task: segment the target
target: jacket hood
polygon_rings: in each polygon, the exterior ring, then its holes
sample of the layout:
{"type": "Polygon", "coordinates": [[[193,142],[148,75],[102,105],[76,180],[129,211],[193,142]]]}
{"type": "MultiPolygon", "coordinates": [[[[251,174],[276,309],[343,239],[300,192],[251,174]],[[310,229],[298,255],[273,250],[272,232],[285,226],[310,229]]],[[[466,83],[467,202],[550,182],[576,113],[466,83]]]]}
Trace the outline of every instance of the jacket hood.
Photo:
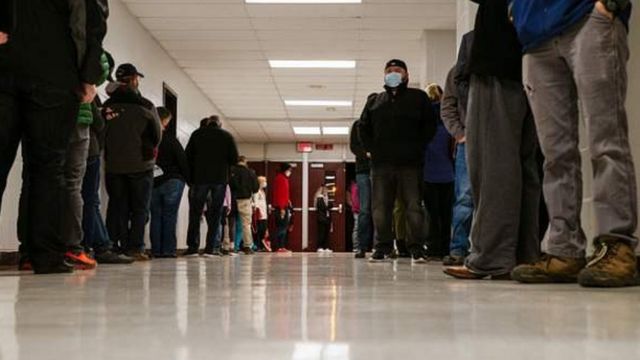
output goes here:
{"type": "Polygon", "coordinates": [[[137,92],[129,87],[125,85],[116,83],[117,88],[113,87],[110,89],[114,90],[110,93],[110,98],[105,102],[105,106],[111,104],[126,104],[137,105],[142,106],[148,109],[153,108],[153,104],[148,100],[143,97],[137,92]]]}

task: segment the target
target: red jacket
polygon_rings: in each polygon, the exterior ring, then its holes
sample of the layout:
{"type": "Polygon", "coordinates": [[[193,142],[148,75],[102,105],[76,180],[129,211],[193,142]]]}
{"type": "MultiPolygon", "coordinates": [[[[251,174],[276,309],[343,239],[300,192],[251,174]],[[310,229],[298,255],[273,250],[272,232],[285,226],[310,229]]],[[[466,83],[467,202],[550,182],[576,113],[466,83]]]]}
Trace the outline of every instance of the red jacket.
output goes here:
{"type": "Polygon", "coordinates": [[[272,203],[273,207],[281,209],[285,209],[289,206],[290,198],[289,180],[282,172],[276,175],[273,191],[273,199],[272,203]]]}

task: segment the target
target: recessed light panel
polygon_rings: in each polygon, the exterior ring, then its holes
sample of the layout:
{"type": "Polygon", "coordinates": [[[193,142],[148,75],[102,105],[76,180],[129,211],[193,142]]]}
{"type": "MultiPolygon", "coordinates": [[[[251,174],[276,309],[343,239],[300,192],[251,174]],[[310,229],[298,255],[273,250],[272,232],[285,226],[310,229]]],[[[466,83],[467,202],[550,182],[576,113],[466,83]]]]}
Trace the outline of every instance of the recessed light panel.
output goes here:
{"type": "Polygon", "coordinates": [[[296,135],[321,135],[321,131],[320,127],[294,127],[293,130],[296,135]]]}
{"type": "Polygon", "coordinates": [[[352,69],[356,67],[356,61],[348,60],[335,60],[337,61],[329,60],[270,60],[269,63],[272,68],[297,68],[310,69],[315,68],[320,69],[324,68],[337,69],[352,69]]]}
{"type": "Polygon", "coordinates": [[[324,100],[285,100],[285,105],[290,107],[294,107],[298,106],[303,107],[352,107],[352,101],[346,101],[324,100]]]}
{"type": "Polygon", "coordinates": [[[323,135],[349,135],[350,128],[348,127],[323,127],[322,130],[323,135]]]}

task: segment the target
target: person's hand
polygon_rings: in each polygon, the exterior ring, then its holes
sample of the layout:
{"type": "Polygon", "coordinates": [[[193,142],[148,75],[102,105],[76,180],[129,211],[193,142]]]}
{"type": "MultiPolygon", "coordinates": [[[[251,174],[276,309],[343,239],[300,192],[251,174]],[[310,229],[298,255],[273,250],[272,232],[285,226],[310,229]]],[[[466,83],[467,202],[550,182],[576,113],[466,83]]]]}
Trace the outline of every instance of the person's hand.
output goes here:
{"type": "Polygon", "coordinates": [[[615,17],[615,15],[608,10],[604,4],[600,1],[596,1],[595,8],[599,13],[605,16],[610,20],[613,21],[615,17]]]}
{"type": "Polygon", "coordinates": [[[467,143],[466,142],[466,136],[464,135],[460,135],[456,136],[456,143],[461,144],[467,143]]]}
{"type": "Polygon", "coordinates": [[[95,85],[84,83],[83,83],[78,93],[80,100],[81,103],[89,103],[93,102],[94,99],[97,94],[97,91],[95,85]]]}
{"type": "Polygon", "coordinates": [[[8,33],[0,32],[0,45],[4,45],[4,44],[8,43],[9,39],[8,33]]]}
{"type": "Polygon", "coordinates": [[[282,209],[280,211],[280,218],[284,218],[286,215],[286,210],[282,209]]]}

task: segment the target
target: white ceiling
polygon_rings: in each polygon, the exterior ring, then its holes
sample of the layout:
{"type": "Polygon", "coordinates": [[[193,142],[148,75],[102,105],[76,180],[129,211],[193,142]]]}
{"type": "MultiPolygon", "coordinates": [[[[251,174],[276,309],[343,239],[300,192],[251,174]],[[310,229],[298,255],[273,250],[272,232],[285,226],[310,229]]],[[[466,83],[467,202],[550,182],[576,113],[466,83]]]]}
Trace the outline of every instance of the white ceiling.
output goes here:
{"type": "Polygon", "coordinates": [[[330,142],[347,142],[347,137],[294,136],[292,126],[349,126],[359,115],[368,94],[381,90],[383,64],[392,57],[406,60],[410,69],[417,69],[424,57],[420,41],[424,30],[455,29],[456,0],[363,0],[363,4],[341,5],[246,5],[243,0],[123,0],[133,13],[222,112],[241,142],[279,142],[297,140],[318,140],[330,142]],[[357,69],[271,69],[267,60],[357,60],[357,69]],[[354,102],[353,108],[306,108],[284,107],[283,99],[304,100],[349,100],[354,102]]]}

